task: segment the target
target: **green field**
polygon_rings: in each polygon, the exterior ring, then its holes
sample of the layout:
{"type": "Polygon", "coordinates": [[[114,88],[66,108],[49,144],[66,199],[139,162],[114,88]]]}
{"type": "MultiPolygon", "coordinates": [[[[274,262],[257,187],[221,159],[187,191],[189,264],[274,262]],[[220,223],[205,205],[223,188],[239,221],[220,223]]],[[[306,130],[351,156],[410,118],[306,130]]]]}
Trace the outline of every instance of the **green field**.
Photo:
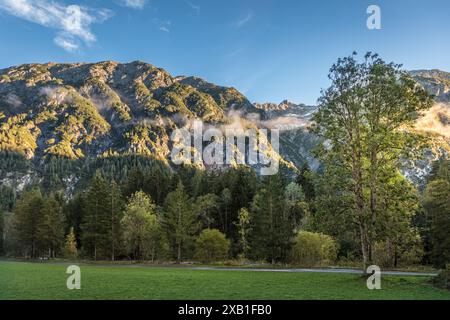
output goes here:
{"type": "Polygon", "coordinates": [[[450,299],[450,291],[437,289],[428,283],[429,277],[411,276],[383,276],[381,290],[368,290],[364,281],[360,276],[352,274],[320,273],[292,273],[216,270],[195,270],[184,268],[169,268],[134,266],[105,266],[81,265],[81,290],[67,290],[66,281],[68,276],[65,272],[68,264],[59,264],[8,262],[1,261],[0,266],[0,299],[450,299]]]}

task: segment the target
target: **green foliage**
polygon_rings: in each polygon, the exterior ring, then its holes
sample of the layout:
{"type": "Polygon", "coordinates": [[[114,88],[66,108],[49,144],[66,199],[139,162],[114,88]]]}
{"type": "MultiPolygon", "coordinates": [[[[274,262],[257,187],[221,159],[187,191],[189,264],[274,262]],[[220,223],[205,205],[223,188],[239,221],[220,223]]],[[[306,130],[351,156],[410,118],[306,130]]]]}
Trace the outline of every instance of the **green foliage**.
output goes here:
{"type": "Polygon", "coordinates": [[[167,166],[156,162],[150,163],[144,161],[142,162],[132,163],[127,176],[123,184],[123,192],[125,197],[128,197],[134,193],[141,190],[150,195],[157,205],[163,205],[165,199],[171,188],[173,174],[167,166]]]}
{"type": "Polygon", "coordinates": [[[374,248],[372,248],[374,261],[385,267],[398,267],[398,265],[411,265],[420,263],[423,256],[422,242],[417,228],[412,224],[413,218],[417,213],[419,209],[419,204],[418,193],[411,183],[404,178],[398,171],[395,175],[382,177],[379,179],[381,184],[378,190],[378,201],[379,205],[378,220],[376,226],[376,238],[378,242],[374,244],[374,248]]]}
{"type": "Polygon", "coordinates": [[[230,88],[218,86],[207,82],[201,79],[193,77],[189,77],[180,81],[180,83],[191,86],[196,89],[200,92],[208,95],[212,97],[221,110],[226,110],[231,108],[234,106],[239,105],[245,107],[251,105],[249,101],[239,92],[234,88],[230,88]]]}
{"type": "Polygon", "coordinates": [[[450,263],[450,183],[448,180],[440,179],[436,179],[427,185],[424,195],[424,205],[427,215],[430,220],[430,235],[432,248],[431,251],[432,262],[438,267],[442,267],[449,263],[450,263]]]}
{"type": "Polygon", "coordinates": [[[6,186],[0,186],[0,212],[6,211],[10,212],[12,209],[14,205],[16,198],[16,193],[14,189],[10,187],[6,186]]]}
{"type": "Polygon", "coordinates": [[[121,248],[122,237],[121,222],[123,214],[123,207],[122,194],[119,186],[114,180],[109,184],[108,201],[108,208],[109,214],[108,225],[110,228],[108,235],[111,253],[111,259],[114,261],[117,255],[121,248]]]}
{"type": "Polygon", "coordinates": [[[25,155],[15,152],[2,151],[4,152],[0,152],[0,176],[3,178],[9,173],[13,172],[17,174],[22,174],[26,172],[30,169],[31,165],[30,161],[23,156],[25,155]]]}
{"type": "Polygon", "coordinates": [[[2,74],[4,75],[1,75],[2,82],[9,82],[11,81],[10,77],[6,74],[2,74]]]}
{"type": "Polygon", "coordinates": [[[395,243],[390,240],[376,242],[373,247],[373,260],[375,264],[381,267],[388,268],[403,266],[411,266],[418,265],[421,263],[423,256],[423,249],[420,237],[416,234],[415,238],[412,238],[409,242],[395,243]]]}
{"type": "Polygon", "coordinates": [[[291,228],[294,230],[300,229],[301,225],[306,223],[306,220],[309,215],[308,203],[306,202],[305,195],[301,186],[294,182],[292,182],[286,186],[285,191],[285,197],[286,209],[288,214],[288,218],[291,223],[291,228]]]}
{"type": "Polygon", "coordinates": [[[445,289],[450,290],[450,269],[448,268],[446,269],[441,271],[437,276],[432,279],[432,283],[437,287],[445,289]]]}
{"type": "Polygon", "coordinates": [[[64,111],[64,114],[60,114],[58,126],[54,130],[54,140],[56,143],[47,147],[45,153],[71,159],[76,159],[84,157],[84,155],[81,148],[92,143],[96,139],[100,136],[105,135],[110,129],[110,125],[100,114],[91,101],[83,97],[74,90],[63,88],[55,89],[62,94],[66,94],[65,100],[61,106],[59,112],[64,111]]]}
{"type": "Polygon", "coordinates": [[[76,259],[78,256],[78,252],[76,239],[75,235],[74,230],[75,229],[71,228],[69,233],[66,237],[66,239],[64,249],[64,256],[70,259],[76,259]]]}
{"type": "Polygon", "coordinates": [[[164,257],[166,246],[165,240],[159,219],[155,211],[155,205],[150,197],[141,191],[131,196],[126,207],[121,223],[123,230],[123,237],[127,254],[131,257],[138,260],[150,259],[153,261],[157,258],[164,257]]]}
{"type": "Polygon", "coordinates": [[[131,130],[125,133],[124,137],[128,143],[128,152],[132,154],[141,155],[152,157],[164,162],[167,164],[167,158],[169,151],[167,147],[162,142],[162,140],[167,139],[168,141],[168,135],[165,128],[158,126],[154,126],[149,124],[141,123],[133,126],[131,130]]]}
{"type": "MultiPolygon", "coordinates": [[[[340,59],[330,70],[332,86],[322,94],[314,131],[329,142],[316,150],[322,162],[318,173],[313,173],[305,162],[296,176],[286,180],[281,176],[258,178],[253,169],[240,166],[221,171],[202,171],[189,166],[171,168],[167,162],[169,134],[177,125],[171,116],[178,113],[212,123],[226,121],[225,112],[233,108],[254,113],[254,107],[236,89],[215,86],[197,78],[173,78],[165,71],[141,62],[124,65],[112,62],[74,65],[26,65],[8,70],[8,84],[3,80],[4,95],[20,93],[23,106],[14,109],[8,104],[1,104],[0,122],[0,179],[0,211],[14,211],[12,231],[8,212],[4,230],[7,253],[31,257],[62,254],[64,230],[70,237],[70,247],[81,248],[84,257],[98,259],[163,259],[170,241],[172,257],[180,260],[193,257],[196,236],[201,229],[215,229],[229,239],[230,256],[275,262],[288,260],[298,230],[330,235],[339,245],[339,257],[361,257],[387,267],[418,263],[424,251],[438,267],[448,262],[448,191],[450,179],[448,162],[435,163],[423,199],[424,210],[419,237],[416,222],[420,210],[417,191],[397,172],[399,163],[413,159],[423,140],[409,131],[416,117],[432,103],[431,98],[398,65],[385,63],[376,55],[368,54],[360,64],[354,57],[340,59]],[[135,197],[154,199],[149,208],[135,197]],[[43,193],[27,191],[33,183],[39,186],[43,193]],[[131,201],[124,211],[123,199],[131,201]],[[17,193],[23,198],[16,204],[17,193]]],[[[296,134],[286,136],[292,149],[305,142],[309,147],[316,143],[296,134]]],[[[329,244],[319,253],[335,257],[336,245],[329,244]]],[[[318,264],[327,264],[327,258],[320,257],[318,264]]]]}
{"type": "Polygon", "coordinates": [[[3,255],[5,252],[4,242],[5,234],[5,220],[3,211],[0,208],[0,256],[4,256],[3,255]]]}
{"type": "Polygon", "coordinates": [[[168,194],[165,202],[164,213],[164,225],[170,240],[173,252],[173,256],[180,262],[183,258],[183,251],[192,239],[194,234],[197,232],[199,226],[195,215],[191,205],[191,202],[182,183],[180,181],[175,189],[176,190],[168,194]]]}
{"type": "Polygon", "coordinates": [[[110,219],[108,192],[108,184],[100,173],[96,173],[93,179],[90,187],[86,195],[84,203],[84,212],[82,228],[82,247],[84,255],[95,260],[109,256],[109,251],[110,243],[108,242],[110,229],[109,223],[110,219]]]}
{"type": "Polygon", "coordinates": [[[216,214],[220,208],[220,199],[217,195],[213,194],[208,194],[197,197],[194,207],[194,209],[198,217],[202,224],[203,228],[211,228],[212,225],[215,224],[214,218],[216,214]]]}
{"type": "Polygon", "coordinates": [[[23,256],[34,258],[43,256],[54,257],[60,252],[64,236],[63,221],[63,215],[59,204],[52,195],[49,198],[43,197],[40,191],[36,189],[24,193],[16,205],[13,212],[13,217],[14,239],[16,239],[16,250],[23,256]]]}
{"type": "Polygon", "coordinates": [[[37,258],[40,254],[39,240],[37,237],[40,220],[40,215],[43,205],[43,201],[41,193],[37,189],[23,194],[20,200],[16,204],[14,211],[14,231],[16,239],[17,239],[16,248],[22,255],[33,258],[37,258]]]}
{"type": "Polygon", "coordinates": [[[111,87],[99,80],[95,78],[89,78],[81,89],[81,90],[85,95],[89,97],[95,101],[99,104],[101,108],[108,107],[112,109],[114,113],[118,114],[121,121],[127,121],[131,120],[130,109],[125,103],[123,103],[120,97],[111,87]]]}
{"type": "Polygon", "coordinates": [[[8,117],[7,121],[0,124],[0,151],[4,151],[17,152],[29,158],[33,157],[36,148],[37,148],[36,138],[40,133],[40,129],[36,127],[34,123],[28,119],[28,115],[24,113],[8,117]]]}
{"type": "Polygon", "coordinates": [[[412,159],[417,153],[418,147],[423,146],[423,138],[413,133],[413,124],[422,111],[429,109],[433,102],[432,97],[407,74],[399,65],[384,62],[377,54],[367,53],[362,62],[357,61],[355,55],[340,59],[332,67],[329,74],[332,84],[322,95],[319,101],[319,108],[314,117],[315,124],[314,132],[327,141],[317,150],[317,154],[324,163],[329,174],[336,174],[338,178],[334,179],[336,191],[341,199],[345,196],[347,213],[352,215],[359,235],[364,266],[371,262],[371,248],[376,238],[376,229],[380,204],[378,200],[378,195],[383,185],[380,181],[396,172],[401,159],[412,159]]]}
{"type": "Polygon", "coordinates": [[[278,173],[277,175],[264,177],[260,190],[255,196],[251,208],[251,215],[250,219],[253,224],[249,237],[250,239],[251,257],[258,260],[266,260],[274,263],[277,261],[284,261],[289,253],[291,242],[294,232],[292,224],[289,220],[284,195],[284,189],[281,177],[278,173]]]}
{"type": "Polygon", "coordinates": [[[228,255],[230,244],[223,233],[216,229],[204,229],[200,234],[196,240],[196,254],[195,256],[197,260],[207,263],[226,260],[228,255]]]}
{"type": "Polygon", "coordinates": [[[241,259],[246,259],[249,251],[250,251],[250,247],[248,237],[248,235],[251,230],[250,211],[246,208],[241,208],[239,211],[238,216],[238,220],[237,224],[239,237],[240,255],[241,259]]]}
{"type": "Polygon", "coordinates": [[[297,235],[290,256],[291,261],[296,264],[309,267],[323,265],[328,265],[336,260],[338,251],[338,245],[332,237],[323,234],[304,231],[300,231],[297,235]]]}
{"type": "Polygon", "coordinates": [[[310,201],[314,200],[315,196],[314,177],[314,173],[312,172],[311,171],[307,162],[305,162],[301,168],[299,173],[296,179],[296,183],[300,185],[304,193],[305,197],[308,201],[310,201]]]}
{"type": "Polygon", "coordinates": [[[54,258],[59,254],[64,242],[64,218],[60,204],[56,199],[54,195],[51,195],[45,199],[40,213],[37,235],[41,246],[48,249],[48,256],[54,258]]]}
{"type": "Polygon", "coordinates": [[[145,84],[140,81],[136,80],[134,81],[135,89],[135,97],[139,104],[143,106],[146,111],[151,115],[161,107],[161,103],[157,100],[153,98],[153,93],[147,88],[145,84]]]}

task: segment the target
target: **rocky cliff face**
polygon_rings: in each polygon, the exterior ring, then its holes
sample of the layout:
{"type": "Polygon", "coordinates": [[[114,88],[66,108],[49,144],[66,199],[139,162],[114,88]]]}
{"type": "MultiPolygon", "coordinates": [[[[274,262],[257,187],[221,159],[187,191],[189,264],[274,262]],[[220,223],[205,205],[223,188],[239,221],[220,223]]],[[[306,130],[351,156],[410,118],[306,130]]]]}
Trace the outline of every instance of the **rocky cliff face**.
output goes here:
{"type": "MultiPolygon", "coordinates": [[[[450,153],[450,73],[445,72],[438,70],[420,70],[410,72],[414,79],[432,94],[434,95],[437,103],[417,121],[416,130],[430,137],[431,146],[431,150],[426,154],[424,159],[415,163],[414,166],[404,170],[404,174],[413,181],[420,182],[430,170],[430,161],[434,159],[437,155],[443,152],[450,153]]],[[[254,104],[259,109],[264,110],[266,118],[266,123],[282,130],[280,145],[280,152],[285,159],[291,161],[298,167],[302,165],[305,161],[315,169],[319,164],[312,154],[312,149],[320,142],[316,137],[308,132],[308,128],[312,117],[317,109],[315,106],[307,106],[303,104],[296,104],[285,100],[279,104],[273,103],[254,104]]]]}
{"type": "MultiPolygon", "coordinates": [[[[0,150],[12,151],[22,155],[38,164],[47,156],[55,156],[70,159],[82,159],[104,157],[115,155],[141,155],[151,157],[169,165],[169,156],[171,148],[170,134],[176,129],[188,126],[195,119],[220,128],[259,128],[264,127],[281,129],[280,154],[270,154],[286,164],[300,166],[306,161],[315,169],[318,165],[311,152],[318,142],[318,138],[307,132],[316,107],[284,101],[278,104],[270,103],[252,103],[236,89],[214,85],[196,77],[174,77],[164,70],[140,61],[124,64],[108,61],[97,63],[56,64],[29,64],[0,70],[0,150]]],[[[411,71],[415,79],[433,94],[439,103],[417,122],[417,130],[430,134],[437,141],[436,148],[448,148],[450,139],[450,74],[437,70],[425,71],[411,71]]],[[[426,174],[427,161],[417,171],[408,173],[413,177],[426,174]]]]}
{"type": "Polygon", "coordinates": [[[151,156],[163,160],[167,159],[169,151],[169,135],[172,130],[185,126],[191,119],[198,119],[211,124],[225,124],[232,121],[228,115],[233,109],[245,113],[262,113],[234,88],[220,87],[192,77],[173,77],[164,70],[142,62],[135,62],[124,64],[113,62],[102,62],[91,64],[31,64],[0,70],[0,149],[19,152],[29,158],[38,158],[48,155],[52,155],[75,159],[106,154],[138,154],[151,156]]]}
{"type": "Polygon", "coordinates": [[[437,102],[446,103],[450,103],[450,73],[438,70],[418,70],[410,72],[413,77],[426,89],[432,94],[436,96],[437,102]]]}
{"type": "Polygon", "coordinates": [[[278,104],[274,103],[254,103],[257,108],[264,111],[266,120],[263,122],[267,127],[280,129],[280,153],[284,159],[293,163],[298,169],[306,162],[314,169],[318,168],[319,162],[313,157],[312,151],[319,142],[319,138],[308,132],[312,117],[317,109],[317,106],[310,106],[303,104],[298,104],[285,100],[278,104]]]}

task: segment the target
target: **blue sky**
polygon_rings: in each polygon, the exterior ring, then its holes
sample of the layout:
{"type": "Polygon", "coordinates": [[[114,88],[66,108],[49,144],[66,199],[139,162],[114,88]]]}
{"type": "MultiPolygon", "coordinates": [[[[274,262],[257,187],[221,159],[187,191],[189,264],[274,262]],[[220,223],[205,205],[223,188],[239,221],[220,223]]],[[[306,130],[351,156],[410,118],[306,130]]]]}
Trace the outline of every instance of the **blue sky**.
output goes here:
{"type": "Polygon", "coordinates": [[[0,68],[31,62],[91,62],[109,60],[124,62],[142,60],[164,68],[174,75],[196,75],[218,84],[235,87],[255,102],[280,102],[284,99],[311,104],[315,103],[321,89],[328,86],[327,74],[332,63],[355,50],[361,54],[367,51],[377,51],[385,60],[403,63],[406,69],[438,68],[450,72],[450,1],[446,0],[207,0],[116,0],[109,1],[41,0],[0,0],[0,68]],[[373,3],[381,8],[382,30],[370,30],[366,27],[367,7],[373,3]]]}

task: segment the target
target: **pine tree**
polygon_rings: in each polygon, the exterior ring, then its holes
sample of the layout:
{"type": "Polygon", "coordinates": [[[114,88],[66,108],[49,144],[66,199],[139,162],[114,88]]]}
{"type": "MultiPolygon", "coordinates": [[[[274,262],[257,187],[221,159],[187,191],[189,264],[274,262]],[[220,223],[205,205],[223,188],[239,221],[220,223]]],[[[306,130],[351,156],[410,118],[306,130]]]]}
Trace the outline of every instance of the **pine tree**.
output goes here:
{"type": "Polygon", "coordinates": [[[292,182],[286,186],[285,191],[285,198],[286,208],[289,220],[293,229],[298,230],[303,220],[307,217],[308,213],[308,205],[305,200],[305,195],[301,186],[294,182],[292,182]]]}
{"type": "Polygon", "coordinates": [[[39,246],[47,251],[49,257],[55,258],[61,249],[64,241],[64,218],[60,204],[55,199],[54,195],[49,196],[51,197],[45,198],[41,210],[38,227],[38,231],[39,246]]]}
{"type": "Polygon", "coordinates": [[[283,183],[280,174],[264,177],[261,188],[257,193],[254,198],[251,209],[251,223],[250,244],[252,257],[256,259],[264,259],[274,263],[286,259],[294,233],[294,231],[289,220],[286,208],[283,183]]]}
{"type": "Polygon", "coordinates": [[[65,204],[63,210],[65,214],[66,220],[66,225],[73,227],[75,236],[78,242],[80,240],[80,236],[82,232],[82,226],[85,214],[86,205],[85,203],[86,197],[86,193],[80,192],[75,195],[69,202],[65,204]]]}
{"type": "Polygon", "coordinates": [[[24,256],[28,256],[32,258],[37,258],[41,253],[39,234],[39,227],[41,223],[41,213],[44,203],[41,192],[37,189],[31,190],[33,191],[24,192],[14,208],[13,225],[15,236],[17,240],[17,244],[18,249],[22,254],[24,256]]]}
{"type": "Polygon", "coordinates": [[[241,258],[246,259],[249,251],[250,249],[248,237],[249,232],[251,231],[250,226],[251,221],[250,220],[250,214],[247,208],[242,208],[239,210],[238,219],[238,223],[237,223],[239,238],[239,242],[241,254],[241,258]]]}
{"type": "Polygon", "coordinates": [[[196,214],[203,225],[203,228],[211,228],[212,225],[215,224],[215,218],[216,214],[219,210],[220,204],[220,198],[214,194],[206,194],[201,196],[197,197],[194,207],[196,214]]]}
{"type": "Polygon", "coordinates": [[[445,179],[435,179],[427,185],[424,196],[424,205],[430,224],[429,235],[431,239],[431,257],[433,264],[439,267],[445,267],[445,265],[450,263],[450,182],[445,179]]]}
{"type": "Polygon", "coordinates": [[[72,258],[74,259],[78,257],[78,252],[76,239],[73,226],[72,228],[71,226],[69,234],[66,237],[65,245],[64,249],[64,253],[67,258],[72,258]]]}
{"type": "Polygon", "coordinates": [[[302,166],[298,175],[296,181],[301,187],[303,191],[307,201],[310,202],[314,200],[315,196],[315,190],[314,186],[313,175],[307,162],[305,162],[302,166]]]}
{"type": "Polygon", "coordinates": [[[86,195],[85,206],[84,212],[85,212],[84,220],[82,226],[82,244],[84,253],[96,260],[99,258],[106,258],[109,254],[111,246],[110,239],[110,223],[111,207],[109,195],[108,184],[100,173],[101,172],[97,172],[92,181],[89,189],[86,195]]]}
{"type": "Polygon", "coordinates": [[[129,172],[128,176],[123,187],[123,193],[126,198],[130,197],[133,194],[144,189],[145,185],[144,180],[144,175],[142,171],[139,167],[135,166],[133,166],[129,172]]]}
{"type": "Polygon", "coordinates": [[[221,209],[220,214],[221,227],[220,230],[228,236],[229,236],[229,224],[231,220],[230,215],[231,210],[232,212],[232,201],[233,201],[231,192],[228,188],[224,188],[221,194],[222,211],[221,209]]]}
{"type": "Polygon", "coordinates": [[[178,262],[182,261],[183,256],[182,252],[186,245],[197,231],[199,226],[195,215],[191,205],[191,201],[188,196],[181,181],[180,181],[177,186],[176,190],[168,194],[165,202],[164,223],[168,236],[171,241],[175,256],[178,262]]]}
{"type": "Polygon", "coordinates": [[[109,215],[109,219],[108,223],[110,227],[109,240],[111,248],[110,250],[111,260],[114,261],[119,250],[120,245],[121,241],[121,229],[122,209],[123,205],[122,201],[121,194],[119,187],[115,181],[111,181],[110,188],[108,193],[109,215]]]}

